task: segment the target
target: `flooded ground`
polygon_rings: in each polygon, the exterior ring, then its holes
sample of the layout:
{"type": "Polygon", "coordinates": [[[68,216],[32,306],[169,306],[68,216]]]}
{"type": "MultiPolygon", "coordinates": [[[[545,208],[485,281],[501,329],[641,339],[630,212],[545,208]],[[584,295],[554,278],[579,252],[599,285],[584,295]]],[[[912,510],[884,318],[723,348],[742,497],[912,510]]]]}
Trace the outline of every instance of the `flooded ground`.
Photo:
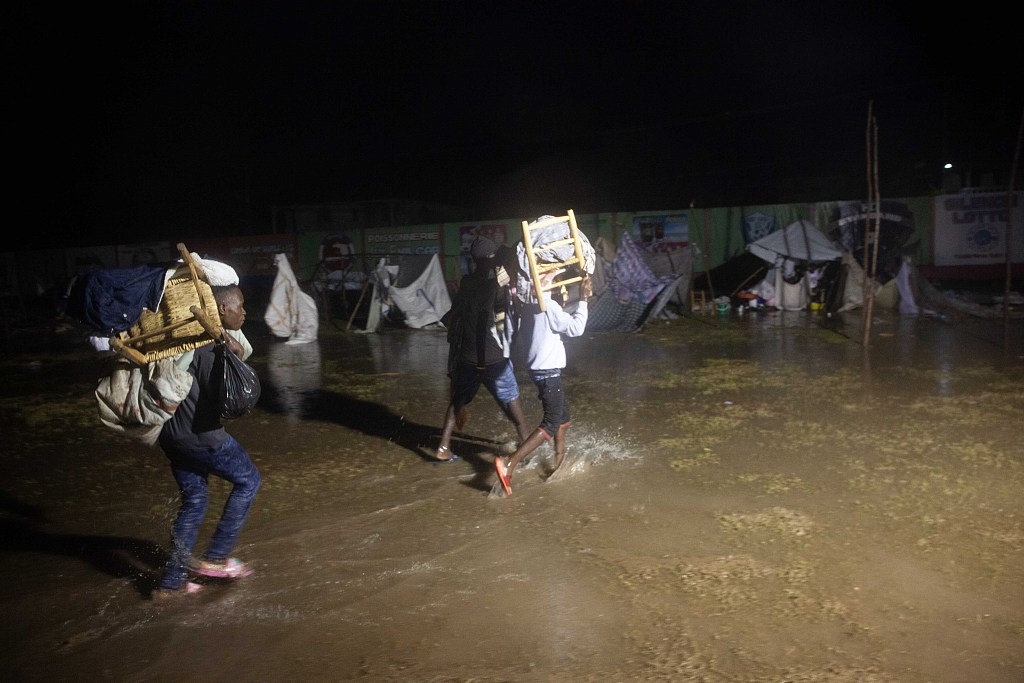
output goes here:
{"type": "MultiPolygon", "coordinates": [[[[0,499],[0,603],[7,620],[0,656],[6,680],[217,681],[635,681],[907,683],[1024,681],[1024,348],[1020,318],[1007,331],[991,320],[877,316],[865,351],[858,311],[825,322],[802,313],[686,317],[652,323],[640,334],[610,333],[570,340],[566,384],[574,415],[566,465],[548,481],[549,445],[516,473],[510,499],[493,495],[493,457],[513,435],[489,396],[479,396],[453,449],[464,459],[444,466],[425,461],[436,443],[447,393],[444,332],[391,329],[371,336],[322,328],[319,342],[296,346],[249,331],[265,390],[257,411],[229,426],[262,471],[265,480],[235,554],[256,566],[254,576],[167,604],[150,602],[177,503],[176,489],[162,452],[128,440],[98,423],[93,395],[99,364],[89,351],[50,348],[3,357],[0,416],[4,437],[0,499]]],[[[217,483],[201,542],[207,538],[227,489],[217,483]]],[[[522,374],[526,414],[539,420],[539,402],[522,374]]]]}

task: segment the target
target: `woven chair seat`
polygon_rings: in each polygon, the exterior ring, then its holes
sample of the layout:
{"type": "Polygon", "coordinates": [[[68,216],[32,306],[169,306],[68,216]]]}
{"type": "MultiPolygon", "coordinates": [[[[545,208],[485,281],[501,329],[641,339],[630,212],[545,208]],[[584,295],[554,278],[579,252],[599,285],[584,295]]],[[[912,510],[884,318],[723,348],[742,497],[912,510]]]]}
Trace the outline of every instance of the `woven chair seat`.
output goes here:
{"type": "Polygon", "coordinates": [[[200,280],[194,284],[190,276],[171,278],[165,287],[162,299],[157,311],[143,310],[139,322],[129,330],[129,338],[147,336],[134,347],[150,362],[178,355],[213,341],[193,315],[189,307],[201,305],[199,289],[208,315],[216,325],[221,325],[216,302],[209,284],[200,280]],[[176,323],[188,321],[186,325],[176,326],[176,323]]]}
{"type": "Polygon", "coordinates": [[[185,262],[166,283],[157,311],[143,309],[140,319],[131,329],[112,340],[112,347],[135,362],[143,364],[179,355],[215,340],[220,333],[221,323],[216,300],[203,272],[196,264],[182,243],[178,247],[185,262]]]}

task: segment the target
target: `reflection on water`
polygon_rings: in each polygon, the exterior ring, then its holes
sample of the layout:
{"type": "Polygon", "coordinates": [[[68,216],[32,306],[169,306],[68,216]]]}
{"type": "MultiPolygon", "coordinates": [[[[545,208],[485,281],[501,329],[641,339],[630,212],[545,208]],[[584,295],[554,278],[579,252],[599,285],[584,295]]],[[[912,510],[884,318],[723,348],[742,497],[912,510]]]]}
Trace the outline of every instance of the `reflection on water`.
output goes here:
{"type": "MultiPolygon", "coordinates": [[[[1024,321],[1012,320],[1005,327],[1000,320],[901,314],[893,311],[877,311],[872,317],[868,346],[864,346],[864,319],[862,309],[825,316],[806,312],[766,311],[740,316],[696,316],[693,320],[698,330],[706,328],[708,338],[716,339],[722,359],[733,357],[755,361],[762,372],[771,372],[781,365],[796,364],[810,376],[826,376],[843,367],[861,369],[866,387],[876,386],[900,392],[926,389],[907,380],[911,377],[928,379],[928,393],[947,397],[964,390],[971,381],[972,373],[964,371],[980,364],[990,364],[996,368],[1018,365],[1024,356],[1024,321]]],[[[686,372],[685,351],[681,347],[672,361],[686,372]]]]}
{"type": "Polygon", "coordinates": [[[445,330],[424,329],[390,334],[373,334],[366,337],[373,359],[375,371],[379,373],[388,372],[410,373],[417,372],[437,372],[444,377],[449,347],[445,330]]]}
{"type": "MultiPolygon", "coordinates": [[[[761,312],[748,315],[700,316],[673,324],[654,320],[639,333],[588,334],[567,341],[567,381],[582,381],[588,391],[606,380],[613,380],[614,399],[626,406],[635,405],[667,386],[685,387],[709,361],[703,346],[713,344],[713,359],[753,364],[760,373],[774,373],[795,365],[810,377],[829,377],[841,368],[861,368],[866,388],[949,396],[964,390],[971,375],[961,370],[983,363],[1019,363],[1022,325],[1018,320],[1012,325],[1013,351],[1005,353],[1002,328],[991,320],[951,320],[884,312],[873,315],[869,347],[863,347],[863,314],[859,310],[827,317],[803,312],[761,312]]],[[[448,350],[445,330],[392,330],[382,334],[346,335],[299,345],[271,343],[266,350],[268,382],[276,389],[266,399],[294,423],[316,411],[316,399],[325,384],[320,356],[339,361],[341,367],[385,383],[393,376],[401,379],[380,401],[399,414],[432,424],[442,415],[449,388],[445,372],[448,350]]],[[[518,352],[514,359],[527,411],[535,411],[535,392],[529,380],[524,360],[518,352]]],[[[476,415],[490,419],[486,396],[473,405],[476,415]]]]}
{"type": "Polygon", "coordinates": [[[281,411],[287,415],[290,423],[295,423],[303,417],[303,404],[322,384],[321,352],[319,341],[314,341],[304,344],[289,344],[285,342],[270,344],[267,348],[267,369],[268,377],[276,392],[276,400],[281,411]]]}

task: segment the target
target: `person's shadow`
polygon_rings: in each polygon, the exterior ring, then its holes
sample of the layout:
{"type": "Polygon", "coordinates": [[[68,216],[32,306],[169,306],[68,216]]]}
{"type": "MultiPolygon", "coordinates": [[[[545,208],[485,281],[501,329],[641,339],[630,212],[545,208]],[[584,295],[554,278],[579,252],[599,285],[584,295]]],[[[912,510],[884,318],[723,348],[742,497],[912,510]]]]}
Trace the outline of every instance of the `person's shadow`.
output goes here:
{"type": "MultiPolygon", "coordinates": [[[[442,466],[448,464],[434,460],[433,455],[440,437],[441,428],[410,421],[380,403],[368,401],[335,391],[316,390],[307,393],[301,409],[304,419],[335,423],[371,436],[386,440],[412,453],[425,462],[442,466]]],[[[470,485],[489,490],[492,486],[487,476],[493,473],[493,460],[483,454],[493,454],[500,444],[491,440],[454,434],[452,446],[461,458],[469,463],[477,473],[470,485]]],[[[268,382],[264,387],[259,406],[272,412],[280,412],[279,403],[274,396],[275,388],[268,382]]]]}
{"type": "Polygon", "coordinates": [[[36,553],[74,557],[84,560],[97,569],[113,577],[131,579],[134,587],[142,595],[148,595],[157,586],[167,554],[160,546],[149,541],[129,537],[50,533],[41,528],[47,522],[45,514],[41,509],[25,504],[0,490],[0,509],[17,516],[0,518],[0,554],[13,552],[36,553]]]}
{"type": "Polygon", "coordinates": [[[425,460],[432,460],[428,452],[437,440],[439,432],[437,427],[410,421],[381,404],[334,391],[317,390],[309,393],[302,410],[305,419],[334,423],[396,444],[425,460]]]}

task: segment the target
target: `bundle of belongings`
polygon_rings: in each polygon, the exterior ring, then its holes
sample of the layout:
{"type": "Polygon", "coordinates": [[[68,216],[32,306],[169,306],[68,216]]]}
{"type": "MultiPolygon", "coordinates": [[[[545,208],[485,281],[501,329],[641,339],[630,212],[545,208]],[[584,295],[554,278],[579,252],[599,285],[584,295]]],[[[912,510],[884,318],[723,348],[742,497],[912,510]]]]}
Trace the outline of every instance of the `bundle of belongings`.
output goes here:
{"type": "MultiPolygon", "coordinates": [[[[589,240],[583,232],[570,229],[569,220],[547,224],[556,217],[549,215],[544,215],[526,225],[525,229],[530,229],[534,260],[538,264],[562,264],[575,261],[576,250],[575,239],[579,238],[582,255],[582,264],[574,264],[572,268],[574,272],[569,274],[580,275],[579,269],[588,274],[593,274],[596,266],[596,253],[589,240]]],[[[515,291],[520,300],[526,303],[538,301],[531,276],[530,256],[524,243],[520,241],[517,245],[518,272],[515,291]]]]}
{"type": "Polygon", "coordinates": [[[193,378],[187,371],[196,348],[220,339],[223,333],[229,334],[242,344],[245,359],[252,353],[252,347],[241,331],[227,330],[222,327],[212,286],[238,285],[238,275],[231,266],[191,254],[179,243],[182,260],[164,265],[147,264],[131,268],[98,270],[76,278],[69,286],[65,313],[90,328],[90,344],[110,361],[95,390],[101,423],[150,445],[155,443],[161,429],[190,390],[193,378]]]}

